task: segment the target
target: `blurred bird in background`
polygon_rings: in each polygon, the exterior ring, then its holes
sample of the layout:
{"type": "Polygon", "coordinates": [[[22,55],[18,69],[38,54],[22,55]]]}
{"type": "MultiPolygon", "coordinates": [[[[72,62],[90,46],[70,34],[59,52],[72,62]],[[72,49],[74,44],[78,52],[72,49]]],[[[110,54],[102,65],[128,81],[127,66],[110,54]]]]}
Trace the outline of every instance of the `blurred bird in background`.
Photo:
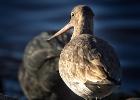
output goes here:
{"type": "Polygon", "coordinates": [[[19,76],[19,80],[22,88],[24,92],[28,99],[29,100],[66,100],[67,97],[67,100],[79,100],[82,98],[79,98],[72,93],[63,82],[60,77],[58,73],[58,62],[61,49],[62,49],[69,39],[69,38],[67,35],[59,37],[56,39],[52,41],[48,42],[46,42],[46,38],[49,38],[51,33],[43,32],[43,33],[37,36],[31,41],[28,44],[25,50],[22,66],[20,67],[19,76]]]}

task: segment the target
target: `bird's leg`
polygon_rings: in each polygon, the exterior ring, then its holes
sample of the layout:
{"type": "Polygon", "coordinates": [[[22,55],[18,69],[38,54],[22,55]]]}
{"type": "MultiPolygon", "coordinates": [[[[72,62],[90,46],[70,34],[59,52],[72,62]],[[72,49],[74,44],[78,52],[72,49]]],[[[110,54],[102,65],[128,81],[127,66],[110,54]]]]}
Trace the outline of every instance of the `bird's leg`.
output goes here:
{"type": "Polygon", "coordinates": [[[95,100],[101,100],[101,98],[96,97],[95,100]]]}
{"type": "Polygon", "coordinates": [[[98,100],[98,97],[94,98],[97,100],[98,100]]]}
{"type": "Polygon", "coordinates": [[[96,97],[95,100],[101,100],[101,98],[96,97]]]}

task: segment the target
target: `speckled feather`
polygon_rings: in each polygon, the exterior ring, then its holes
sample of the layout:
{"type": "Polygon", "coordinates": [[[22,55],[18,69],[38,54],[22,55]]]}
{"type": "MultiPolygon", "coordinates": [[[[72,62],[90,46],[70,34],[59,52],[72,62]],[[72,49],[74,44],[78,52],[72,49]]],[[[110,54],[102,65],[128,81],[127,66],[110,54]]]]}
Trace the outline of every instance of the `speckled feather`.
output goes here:
{"type": "Polygon", "coordinates": [[[74,29],[70,42],[65,46],[60,55],[59,64],[59,73],[63,80],[70,89],[76,94],[86,99],[98,98],[102,98],[112,93],[117,86],[120,85],[121,75],[121,70],[119,61],[112,47],[105,41],[95,36],[93,30],[93,20],[94,14],[90,7],[89,7],[85,5],[79,5],[75,7],[74,7],[71,13],[71,18],[68,24],[61,29],[61,30],[56,33],[50,38],[47,40],[50,40],[55,37],[65,32],[71,28],[75,28],[74,29]]]}
{"type": "Polygon", "coordinates": [[[74,93],[69,90],[69,89],[64,83],[60,77],[59,73],[58,72],[58,64],[60,52],[64,46],[69,40],[69,35],[64,35],[57,38],[51,41],[46,42],[46,38],[50,37],[50,35],[54,32],[48,32],[50,33],[44,32],[35,37],[30,41],[26,47],[23,59],[23,62],[21,66],[20,65],[19,76],[19,81],[24,93],[26,96],[28,100],[66,100],[64,99],[68,98],[68,100],[82,100],[82,98],[77,97],[74,93]]]}
{"type": "Polygon", "coordinates": [[[66,45],[61,53],[59,64],[59,70],[60,74],[64,81],[73,91],[74,92],[80,96],[87,98],[89,94],[90,95],[100,97],[104,97],[109,93],[105,94],[105,90],[109,91],[110,88],[110,93],[111,93],[113,88],[114,88],[115,83],[111,82],[113,80],[108,80],[108,77],[110,77],[115,80],[117,81],[121,81],[118,79],[120,78],[120,74],[117,74],[114,72],[120,73],[120,68],[118,68],[120,65],[115,53],[113,49],[108,43],[103,40],[98,38],[91,35],[86,34],[82,34],[73,39],[66,45]],[[80,89],[83,87],[79,86],[77,86],[81,84],[84,86],[83,90],[80,89]],[[80,91],[84,91],[86,92],[81,93],[80,91]],[[97,90],[101,92],[99,94],[97,91],[97,90]],[[91,85],[92,83],[92,87],[91,85]]]}
{"type": "MultiPolygon", "coordinates": [[[[20,67],[19,76],[19,80],[23,90],[25,94],[29,100],[56,100],[56,94],[53,94],[53,87],[55,86],[57,79],[59,75],[57,75],[58,69],[58,61],[60,52],[63,46],[63,44],[59,44],[57,41],[57,39],[52,41],[52,42],[46,42],[45,39],[50,36],[49,35],[49,34],[45,32],[37,36],[31,41],[30,41],[26,47],[24,55],[23,60],[22,66],[20,67]],[[57,42],[57,46],[55,45],[57,42]],[[52,43],[53,41],[55,43],[52,43]]],[[[62,40],[61,37],[59,37],[60,41],[62,40]]]]}

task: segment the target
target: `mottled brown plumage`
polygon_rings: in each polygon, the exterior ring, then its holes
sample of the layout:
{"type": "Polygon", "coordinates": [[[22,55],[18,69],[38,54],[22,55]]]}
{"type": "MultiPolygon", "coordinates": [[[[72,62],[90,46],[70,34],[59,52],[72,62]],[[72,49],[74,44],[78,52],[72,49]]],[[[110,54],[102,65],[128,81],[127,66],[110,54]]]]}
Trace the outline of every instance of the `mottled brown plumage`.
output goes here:
{"type": "Polygon", "coordinates": [[[30,41],[26,47],[24,55],[23,60],[22,66],[20,67],[19,76],[19,81],[24,93],[26,96],[28,100],[82,100],[82,98],[77,97],[74,93],[69,90],[69,89],[65,84],[60,77],[58,70],[58,64],[60,52],[64,46],[68,41],[69,40],[69,36],[67,35],[61,36],[51,41],[47,42],[46,43],[46,38],[49,38],[52,33],[52,32],[46,33],[48,32],[44,32],[35,37],[30,41]]]}
{"type": "Polygon", "coordinates": [[[79,5],[74,8],[71,13],[71,19],[69,23],[62,29],[59,31],[49,39],[47,40],[49,40],[63,33],[69,29],[74,27],[74,31],[72,35],[71,39],[68,44],[64,47],[60,55],[59,64],[59,73],[63,80],[70,89],[76,94],[86,99],[99,98],[103,98],[108,95],[112,93],[114,89],[120,85],[121,72],[120,65],[119,61],[112,47],[105,41],[97,37],[93,34],[93,17],[94,15],[91,9],[87,6],[83,5],[79,5]]]}

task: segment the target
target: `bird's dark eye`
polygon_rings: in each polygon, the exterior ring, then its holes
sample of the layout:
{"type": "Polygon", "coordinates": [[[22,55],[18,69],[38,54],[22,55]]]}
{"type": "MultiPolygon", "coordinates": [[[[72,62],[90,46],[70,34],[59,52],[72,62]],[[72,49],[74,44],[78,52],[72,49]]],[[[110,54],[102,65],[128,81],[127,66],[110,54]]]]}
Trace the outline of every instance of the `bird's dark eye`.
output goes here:
{"type": "Polygon", "coordinates": [[[72,18],[74,15],[73,11],[71,14],[72,18]]]}

